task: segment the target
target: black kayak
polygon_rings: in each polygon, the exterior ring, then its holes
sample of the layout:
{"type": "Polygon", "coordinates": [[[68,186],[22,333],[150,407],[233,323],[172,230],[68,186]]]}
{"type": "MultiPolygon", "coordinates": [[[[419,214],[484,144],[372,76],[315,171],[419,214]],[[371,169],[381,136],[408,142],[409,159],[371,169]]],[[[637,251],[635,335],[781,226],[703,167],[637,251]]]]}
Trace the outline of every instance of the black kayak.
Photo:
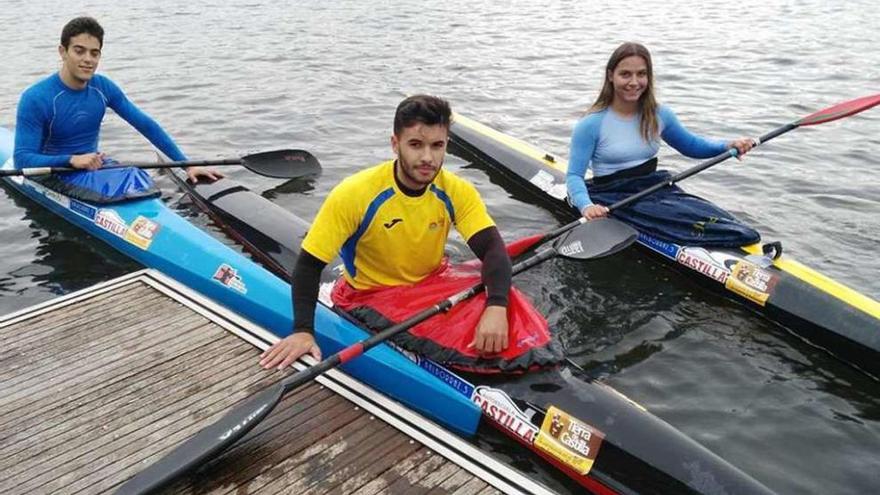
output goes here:
{"type": "MultiPolygon", "coordinates": [[[[736,300],[810,342],[827,350],[840,359],[875,376],[880,376],[880,303],[797,262],[782,253],[782,244],[777,242],[762,246],[755,244],[732,248],[689,246],[666,241],[641,231],[637,243],[652,258],[690,276],[702,286],[736,300]]],[[[567,162],[561,158],[533,147],[517,139],[456,113],[450,132],[450,152],[466,159],[484,164],[509,179],[513,189],[524,191],[539,204],[572,220],[581,216],[567,203],[565,177],[567,162]]]]}
{"type": "MultiPolygon", "coordinates": [[[[454,372],[425,358],[404,352],[408,357],[480,406],[488,423],[541,457],[591,492],[599,494],[770,494],[769,489],[609,386],[598,381],[581,377],[576,368],[564,366],[516,375],[497,374],[489,375],[454,372]]],[[[179,185],[187,190],[194,202],[233,238],[239,242],[271,271],[288,281],[308,223],[229,179],[192,186],[176,178],[179,185]]],[[[328,273],[328,283],[336,277],[328,273]]]]}

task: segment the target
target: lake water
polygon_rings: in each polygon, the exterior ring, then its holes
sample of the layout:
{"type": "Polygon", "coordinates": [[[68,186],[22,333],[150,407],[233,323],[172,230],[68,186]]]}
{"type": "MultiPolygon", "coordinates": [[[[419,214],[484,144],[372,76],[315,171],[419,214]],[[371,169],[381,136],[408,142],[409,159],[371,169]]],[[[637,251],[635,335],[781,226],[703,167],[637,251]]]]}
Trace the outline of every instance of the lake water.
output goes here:
{"type": "MultiPolygon", "coordinates": [[[[566,156],[571,126],[596,96],[608,55],[623,40],[643,41],[653,52],[658,95],[691,130],[714,138],[758,135],[832,104],[877,92],[880,87],[880,7],[874,1],[704,1],[697,4],[678,0],[611,5],[607,2],[370,2],[158,1],[135,7],[105,0],[70,3],[5,0],[0,19],[7,28],[6,68],[0,74],[0,125],[13,127],[18,96],[29,84],[59,68],[58,38],[62,25],[74,15],[96,15],[107,30],[101,71],[119,83],[136,103],[162,123],[191,158],[232,157],[255,151],[297,147],[311,150],[323,162],[324,174],[309,184],[283,187],[276,181],[229,168],[228,174],[310,221],[328,190],[351,172],[390,157],[389,139],[394,107],[407,94],[422,92],[446,96],[455,110],[550,151],[566,156]]],[[[664,419],[779,493],[863,494],[880,489],[880,384],[730,301],[703,291],[686,278],[633,252],[588,267],[555,261],[521,275],[516,282],[548,315],[573,358],[664,419]]],[[[681,183],[686,190],[709,198],[757,227],[767,240],[782,240],[787,254],[875,299],[880,298],[880,263],[876,255],[880,225],[880,108],[837,122],[799,129],[758,148],[741,163],[728,162],[681,183]]],[[[0,192],[0,315],[134,270],[140,267],[4,188],[0,192]]],[[[451,156],[446,166],[476,183],[507,240],[534,233],[558,222],[550,213],[505,190],[486,168],[451,156]]],[[[115,115],[107,114],[101,148],[118,158],[153,159],[149,144],[115,115]]],[[[512,446],[485,442],[513,463],[561,490],[570,489],[512,446]]],[[[663,146],[660,163],[676,172],[694,163],[663,146]]],[[[176,204],[180,194],[163,181],[168,202],[176,204]]],[[[468,249],[458,241],[452,248],[463,259],[468,249]]]]}

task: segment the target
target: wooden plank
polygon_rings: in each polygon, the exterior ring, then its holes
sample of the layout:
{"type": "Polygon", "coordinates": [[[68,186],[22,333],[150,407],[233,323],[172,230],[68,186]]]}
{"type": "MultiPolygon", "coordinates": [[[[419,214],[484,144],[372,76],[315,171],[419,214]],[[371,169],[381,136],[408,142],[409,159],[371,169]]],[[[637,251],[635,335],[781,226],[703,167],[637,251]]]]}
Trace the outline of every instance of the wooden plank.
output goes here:
{"type": "MultiPolygon", "coordinates": [[[[70,353],[72,349],[98,347],[106,342],[120,342],[116,334],[124,328],[130,337],[139,336],[138,323],[145,321],[156,323],[163,323],[155,316],[160,313],[166,318],[178,318],[195,317],[195,313],[178,303],[157,297],[156,303],[142,303],[157,313],[148,318],[129,307],[122,307],[102,310],[98,308],[98,312],[90,314],[91,318],[76,322],[65,321],[48,329],[44,333],[46,338],[35,341],[27,341],[23,339],[8,346],[19,353],[28,352],[32,361],[49,356],[58,359],[57,353],[70,353]],[[97,313],[101,315],[100,321],[94,317],[97,313]]],[[[146,329],[161,333],[161,327],[146,329]]],[[[20,334],[17,328],[13,333],[20,334]]],[[[137,305],[140,300],[133,300],[137,305]]]]}
{"type": "MultiPolygon", "coordinates": [[[[172,402],[173,408],[159,408],[147,407],[139,417],[119,417],[113,424],[122,423],[122,428],[95,428],[86,432],[86,437],[76,445],[68,446],[60,451],[45,452],[46,456],[39,459],[24,459],[12,468],[12,472],[21,473],[21,478],[29,481],[19,487],[29,489],[43,483],[54,492],[67,484],[81,469],[100,470],[115,462],[132,454],[156,449],[155,442],[167,437],[170,431],[172,438],[180,437],[181,424],[193,423],[208,415],[219,417],[227,408],[250,394],[240,392],[255,384],[260,388],[274,382],[273,378],[258,373],[242,377],[240,373],[226,376],[220,375],[207,385],[205,395],[187,396],[178,395],[172,402]]],[[[248,370],[255,368],[250,362],[242,368],[248,370]]],[[[4,484],[0,483],[0,491],[4,490],[4,484]]]]}
{"type": "Polygon", "coordinates": [[[425,493],[448,493],[448,490],[442,489],[442,484],[461,471],[457,465],[444,458],[444,463],[442,464],[436,469],[432,471],[422,478],[420,482],[425,488],[425,493]]]}
{"type": "Polygon", "coordinates": [[[337,463],[323,478],[320,483],[313,484],[306,490],[299,492],[303,495],[321,495],[327,493],[343,493],[362,485],[393,466],[395,462],[399,462],[401,454],[414,451],[418,446],[406,437],[387,427],[391,432],[391,436],[385,441],[380,442],[372,441],[363,441],[360,445],[351,447],[349,457],[343,462],[337,463]],[[347,483],[351,488],[346,488],[347,483]]]}
{"type": "MultiPolygon", "coordinates": [[[[123,328],[136,325],[143,318],[136,315],[126,308],[120,308],[118,315],[107,315],[103,321],[99,322],[85,320],[77,322],[64,322],[47,329],[44,333],[45,338],[27,342],[22,341],[6,345],[6,354],[2,360],[3,369],[1,377],[5,381],[19,374],[19,371],[36,362],[53,365],[54,361],[45,362],[47,357],[60,358],[54,353],[69,354],[74,349],[80,348],[83,341],[95,347],[105,342],[115,341],[113,334],[123,328]]],[[[177,313],[184,317],[193,313],[179,306],[175,307],[160,299],[159,309],[171,315],[177,313]]]]}
{"type": "Polygon", "coordinates": [[[237,490],[236,486],[247,486],[253,491],[252,480],[266,471],[278,469],[278,464],[294,455],[307,449],[327,434],[326,429],[321,429],[321,424],[328,424],[340,428],[364,415],[362,411],[355,408],[348,402],[323,387],[312,385],[324,395],[321,402],[310,402],[294,397],[286,397],[277,408],[288,413],[280,416],[277,410],[233,448],[186,479],[181,480],[168,490],[169,493],[193,493],[193,487],[198,487],[198,493],[223,493],[229,489],[237,490]],[[266,426],[270,420],[275,423],[266,426]]]}
{"type": "MultiPolygon", "coordinates": [[[[106,394],[103,389],[93,390],[100,398],[81,397],[78,403],[79,408],[68,407],[68,412],[58,421],[53,421],[38,413],[32,414],[32,428],[24,428],[21,434],[12,436],[0,444],[0,451],[7,455],[17,454],[24,458],[33,457],[43,451],[51,450],[56,454],[60,453],[57,449],[91,430],[99,419],[103,430],[114,430],[122,425],[136,422],[145,412],[176,404],[181,398],[194,395],[202,386],[201,382],[190,383],[179,380],[174,381],[142,382],[138,379],[132,379],[127,385],[129,393],[106,394]],[[35,452],[34,445],[43,450],[35,452]]],[[[237,355],[215,356],[213,360],[202,363],[190,370],[209,374],[214,368],[223,365],[228,373],[235,374],[254,366],[254,357],[252,352],[237,355]]],[[[169,368],[181,370],[173,360],[169,368]]],[[[169,372],[162,375],[173,379],[169,372]]],[[[61,399],[61,405],[69,402],[61,399]]]]}
{"type": "Polygon", "coordinates": [[[362,452],[360,459],[364,462],[359,462],[351,467],[351,472],[340,476],[336,475],[335,479],[329,478],[316,487],[312,487],[312,493],[352,493],[382,477],[391,474],[394,468],[404,462],[414,453],[424,446],[402,435],[401,441],[395,441],[388,444],[394,448],[385,449],[379,454],[373,455],[373,452],[362,452]]]}
{"type": "Polygon", "coordinates": [[[168,384],[176,375],[193,366],[191,362],[196,362],[195,371],[224,364],[231,365],[243,352],[252,357],[252,350],[235,339],[223,339],[189,350],[173,361],[166,367],[153,367],[138,374],[138,380],[108,379],[101,388],[87,390],[81,393],[66,394],[50,404],[42,404],[33,411],[27,411],[23,413],[25,417],[15,423],[16,428],[8,428],[0,431],[0,464],[8,446],[12,446],[24,436],[45,430],[72,417],[89,414],[102,415],[107,412],[102,409],[114,404],[125,404],[131,395],[144,393],[152,396],[168,389],[168,384]]]}
{"type": "MultiPolygon", "coordinates": [[[[20,410],[28,404],[61,394],[102,387],[104,381],[118,379],[117,375],[130,376],[137,374],[141,369],[172,360],[193,346],[206,344],[217,338],[216,334],[212,335],[205,331],[210,328],[210,324],[203,324],[188,331],[194,335],[192,342],[181,340],[176,342],[158,333],[156,338],[146,339],[136,339],[126,348],[117,349],[116,353],[103,354],[107,361],[96,361],[93,356],[86,363],[95,362],[84,372],[80,373],[74,363],[62,374],[48,378],[43,382],[34,382],[29,387],[8,393],[0,404],[0,416],[4,416],[9,412],[20,410]],[[162,346],[160,351],[156,350],[156,346],[162,346]],[[117,358],[125,355],[125,359],[117,358]],[[69,373],[73,370],[78,373],[69,373]]],[[[170,325],[169,331],[178,329],[176,324],[170,325]]]]}
{"type": "Polygon", "coordinates": [[[418,494],[425,493],[434,486],[435,482],[424,483],[423,481],[432,473],[437,470],[442,468],[447,462],[444,458],[433,453],[422,462],[415,465],[409,471],[402,473],[400,477],[388,486],[387,490],[391,493],[397,493],[418,494]]]}
{"type": "Polygon", "coordinates": [[[51,338],[54,329],[60,327],[72,327],[80,325],[84,322],[93,323],[97,320],[94,316],[96,312],[102,315],[112,316],[120,313],[131,298],[148,296],[157,301],[163,299],[167,301],[167,297],[146,284],[139,282],[131,285],[122,286],[106,293],[74,303],[68,306],[50,311],[14,324],[15,332],[11,332],[5,329],[0,332],[0,344],[5,349],[16,345],[30,346],[51,338]]]}
{"type": "Polygon", "coordinates": [[[419,448],[407,457],[369,482],[349,492],[356,495],[376,495],[382,493],[392,493],[391,486],[397,484],[395,483],[418,466],[427,461],[436,455],[432,451],[420,445],[419,448]]]}
{"type": "MultiPolygon", "coordinates": [[[[45,330],[42,334],[45,338],[31,341],[24,339],[12,343],[7,347],[19,353],[29,352],[32,361],[42,357],[51,356],[58,359],[57,353],[70,353],[72,349],[80,349],[84,344],[96,348],[107,343],[119,342],[116,333],[125,328],[131,336],[138,336],[136,327],[139,322],[146,321],[161,323],[155,315],[162,314],[166,319],[173,318],[193,317],[197,315],[184,306],[164,298],[154,291],[149,300],[137,298],[126,301],[126,305],[110,308],[98,307],[84,319],[75,321],[65,320],[45,330]],[[145,307],[156,314],[148,315],[142,314],[145,307]],[[102,316],[98,321],[95,317],[96,312],[102,316]]],[[[149,330],[161,332],[161,327],[149,330]]],[[[21,334],[21,330],[17,329],[14,333],[21,334]]],[[[8,372],[4,369],[4,378],[8,372]]]]}
{"type": "MultiPolygon", "coordinates": [[[[4,328],[14,327],[20,330],[32,330],[43,327],[43,323],[49,321],[59,322],[78,317],[84,313],[87,306],[98,307],[107,302],[111,302],[116,298],[126,298],[128,294],[139,293],[152,287],[141,281],[134,281],[130,283],[115,287],[105,292],[81,296],[77,301],[64,301],[50,307],[43,308],[37,313],[31,314],[21,319],[17,318],[6,322],[0,322],[0,343],[5,344],[16,340],[16,334],[9,334],[4,328]]],[[[23,332],[29,335],[33,332],[23,332]]]]}
{"type": "MultiPolygon", "coordinates": [[[[159,449],[152,448],[152,439],[138,443],[141,449],[135,449],[131,455],[120,456],[101,470],[90,473],[82,472],[76,480],[65,485],[56,492],[57,494],[77,493],[81,490],[100,491],[111,489],[132,476],[167,453],[178,444],[215,420],[220,418],[218,414],[209,420],[191,423],[183,430],[167,438],[159,438],[163,446],[159,449]]],[[[302,404],[297,404],[275,411],[253,431],[246,435],[242,442],[246,444],[254,438],[264,438],[268,431],[274,432],[276,424],[292,417],[300,419],[302,414],[313,415],[317,412],[309,408],[318,407],[326,401],[334,398],[333,394],[314,385],[298,391],[302,404]]],[[[235,447],[213,462],[220,462],[224,459],[233,459],[233,473],[237,473],[241,468],[255,462],[252,457],[237,455],[235,447]]],[[[233,485],[238,483],[233,479],[233,485]]]]}
{"type": "Polygon", "coordinates": [[[484,481],[472,475],[468,481],[451,492],[451,495],[476,495],[482,493],[486,495],[498,495],[503,493],[489,485],[484,481]]]}
{"type": "Polygon", "coordinates": [[[453,493],[473,478],[472,474],[451,463],[447,463],[448,466],[454,467],[454,471],[447,474],[446,477],[439,480],[440,481],[435,487],[428,491],[428,495],[436,495],[453,493]]]}
{"type": "Polygon", "coordinates": [[[350,451],[349,446],[371,438],[375,441],[387,440],[391,433],[379,427],[364,414],[360,414],[355,420],[337,429],[330,426],[320,425],[323,433],[320,439],[297,454],[281,461],[274,470],[258,476],[248,484],[249,488],[256,488],[266,495],[283,491],[297,493],[322,480],[330,466],[335,465],[333,461],[342,462],[350,451]]]}
{"type": "MultiPolygon", "coordinates": [[[[46,389],[33,394],[29,397],[16,401],[14,411],[3,416],[3,421],[14,425],[18,423],[21,417],[34,416],[55,407],[69,408],[73,404],[94,393],[100,393],[104,388],[120,383],[127,383],[138,387],[139,372],[146,369],[151,371],[171,366],[175,361],[174,356],[156,362],[152,356],[147,353],[128,356],[125,360],[120,360],[113,366],[107,366],[93,373],[90,381],[79,377],[47,384],[46,389]]],[[[186,354],[186,346],[175,345],[170,350],[175,351],[178,357],[186,354]]],[[[210,336],[191,342],[206,345],[210,344],[210,336]]]]}
{"type": "Polygon", "coordinates": [[[359,437],[353,436],[342,440],[339,454],[329,458],[325,455],[318,456],[307,461],[312,467],[307,467],[308,479],[298,480],[291,485],[278,481],[267,487],[269,493],[283,493],[287,486],[293,486],[297,493],[313,495],[323,493],[333,486],[323,486],[327,484],[334,486],[355,475],[360,471],[364,463],[379,462],[389,450],[405,444],[406,439],[399,435],[396,430],[374,419],[369,419],[372,432],[359,437]]]}
{"type": "Polygon", "coordinates": [[[69,368],[73,367],[87,371],[116,362],[119,355],[124,355],[142,350],[150,350],[155,360],[169,342],[180,341],[180,337],[173,337],[172,331],[191,332],[200,326],[209,324],[205,319],[191,313],[181,312],[161,323],[154,320],[129,322],[125,320],[119,321],[112,325],[103,325],[116,334],[97,341],[89,341],[88,330],[80,330],[78,338],[81,342],[62,340],[50,347],[28,350],[29,358],[27,367],[17,370],[18,376],[4,381],[2,386],[4,390],[20,392],[20,395],[28,395],[30,387],[50,381],[58,375],[66,375],[69,368]]]}

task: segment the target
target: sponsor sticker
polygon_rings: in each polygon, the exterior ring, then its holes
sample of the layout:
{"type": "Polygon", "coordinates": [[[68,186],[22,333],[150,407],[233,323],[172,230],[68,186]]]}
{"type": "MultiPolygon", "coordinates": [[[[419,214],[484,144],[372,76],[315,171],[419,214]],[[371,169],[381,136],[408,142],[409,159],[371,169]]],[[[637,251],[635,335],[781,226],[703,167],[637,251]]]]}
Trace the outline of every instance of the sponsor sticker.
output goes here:
{"type": "Polygon", "coordinates": [[[44,188],[42,192],[49,199],[65,208],[70,208],[70,199],[67,197],[53,190],[48,189],[44,188]]]}
{"type": "Polygon", "coordinates": [[[727,289],[755,302],[763,307],[779,280],[778,276],[751,263],[746,261],[740,261],[733,266],[731,275],[725,283],[727,289]]]}
{"type": "Polygon", "coordinates": [[[466,397],[471,398],[474,392],[474,386],[443,367],[432,361],[423,357],[410,353],[410,359],[415,361],[417,365],[425,370],[466,397]]]}
{"type": "Polygon", "coordinates": [[[157,232],[160,230],[160,225],[142,216],[138,216],[134,221],[124,236],[125,240],[145,250],[148,249],[157,232]]]}
{"type": "Polygon", "coordinates": [[[531,416],[524,413],[507,394],[500,390],[486,386],[477,386],[471,400],[482,409],[484,415],[511,433],[527,445],[533,445],[539,429],[531,421],[531,416]]]}
{"type": "Polygon", "coordinates": [[[552,405],[546,414],[539,433],[535,442],[535,446],[546,452],[583,475],[588,474],[592,467],[604,438],[604,434],[596,429],[552,405]]]}
{"type": "MultiPolygon", "coordinates": [[[[65,208],[69,208],[70,202],[69,198],[53,190],[49,189],[34,181],[27,181],[34,189],[42,194],[49,199],[65,208]]],[[[21,179],[20,183],[24,183],[23,177],[19,177],[16,179],[21,179]]]]}
{"type": "Polygon", "coordinates": [[[723,261],[716,261],[710,252],[702,248],[685,247],[680,249],[676,259],[677,262],[690,268],[698,272],[723,284],[729,279],[730,272],[724,265],[723,261]]]}
{"type": "Polygon", "coordinates": [[[128,229],[128,226],[118,213],[114,210],[110,209],[99,209],[94,219],[94,223],[101,228],[110,232],[119,237],[124,237],[128,229]]]}
{"type": "Polygon", "coordinates": [[[567,189],[565,183],[557,183],[554,176],[550,173],[544,170],[539,170],[530,180],[531,183],[554,198],[564,201],[567,196],[567,189]]]}
{"type": "Polygon", "coordinates": [[[70,199],[69,209],[74,212],[94,222],[97,212],[96,208],[75,199],[70,199]]]}
{"type": "Polygon", "coordinates": [[[640,232],[638,236],[638,241],[657,252],[672,259],[676,259],[680,249],[677,245],[663,241],[644,233],[640,232]]]}
{"type": "Polygon", "coordinates": [[[247,294],[247,289],[245,283],[238,274],[236,269],[225,263],[223,263],[218,267],[213,276],[212,279],[229,288],[237,291],[243,294],[247,294]]]}

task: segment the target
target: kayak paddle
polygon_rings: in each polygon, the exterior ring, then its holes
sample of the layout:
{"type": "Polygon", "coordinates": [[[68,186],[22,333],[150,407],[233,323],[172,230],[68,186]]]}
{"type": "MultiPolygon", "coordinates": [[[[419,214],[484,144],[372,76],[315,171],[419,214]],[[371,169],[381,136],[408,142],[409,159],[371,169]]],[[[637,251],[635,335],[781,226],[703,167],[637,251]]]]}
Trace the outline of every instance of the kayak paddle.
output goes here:
{"type": "MultiPolygon", "coordinates": [[[[240,158],[192,161],[152,162],[135,162],[123,163],[104,168],[112,168],[133,167],[145,169],[159,169],[198,166],[243,166],[253,172],[264,176],[276,178],[289,179],[320,173],[320,163],[312,154],[304,150],[293,149],[270,151],[247,155],[240,158]]],[[[0,177],[7,176],[35,176],[78,171],[82,170],[71,167],[35,167],[7,170],[0,170],[0,177]]]]}
{"type": "MultiPolygon", "coordinates": [[[[880,93],[843,102],[819,111],[780,127],[754,140],[756,146],[799,127],[826,123],[856,114],[880,104],[880,93]]],[[[665,187],[670,186],[678,182],[737,155],[737,150],[733,148],[724,153],[673,176],[668,181],[659,183],[608,206],[609,213],[615,210],[630,204],[665,187]]],[[[576,227],[586,219],[582,218],[545,234],[537,234],[514,241],[507,246],[508,254],[512,257],[518,256],[532,247],[552,239],[576,227]]]]}
{"type": "MultiPolygon", "coordinates": [[[[328,370],[351,360],[373,347],[435,315],[445,312],[457,304],[471,298],[485,289],[481,283],[439,302],[403,321],[344,349],[316,364],[286,378],[236,407],[219,420],[191,437],[162,458],[127,481],[117,490],[117,494],[139,494],[151,492],[163,486],[178,476],[211,459],[240,439],[264,419],[280,401],[285,394],[328,370]]],[[[590,222],[560,238],[552,246],[544,248],[514,266],[512,273],[516,274],[556,256],[578,260],[587,260],[611,255],[632,244],[637,236],[637,232],[626,224],[612,219],[603,219],[590,222]]]]}

